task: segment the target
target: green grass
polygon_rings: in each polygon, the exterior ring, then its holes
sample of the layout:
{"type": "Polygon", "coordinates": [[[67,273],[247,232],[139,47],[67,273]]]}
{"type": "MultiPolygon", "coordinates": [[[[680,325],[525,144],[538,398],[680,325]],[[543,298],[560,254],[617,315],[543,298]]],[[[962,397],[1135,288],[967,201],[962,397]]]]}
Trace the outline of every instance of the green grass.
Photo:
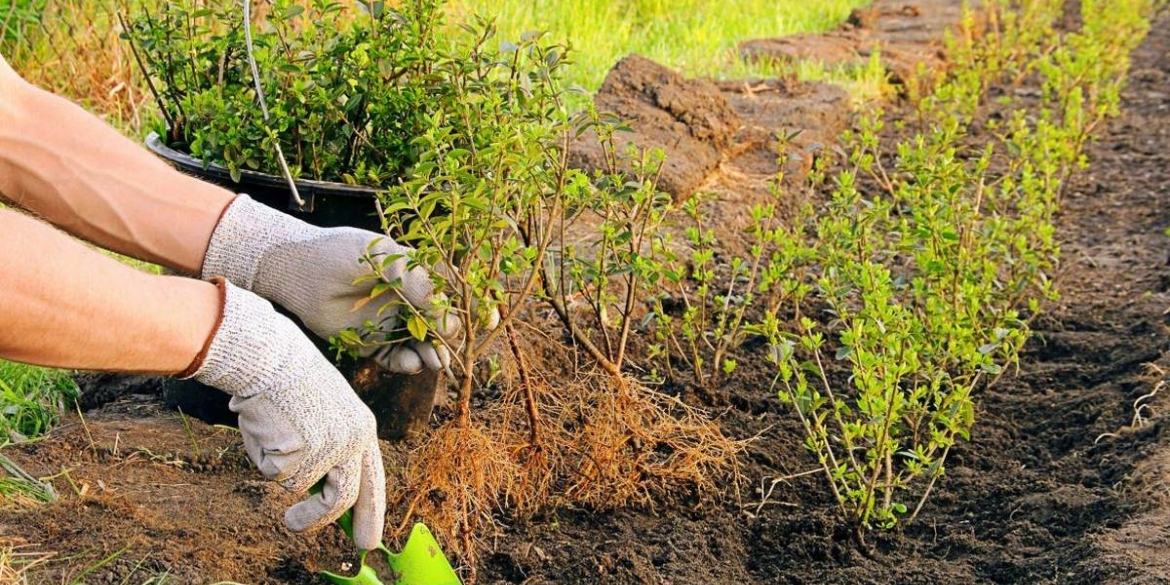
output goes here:
{"type": "Polygon", "coordinates": [[[495,16],[501,39],[517,38],[524,32],[536,30],[548,31],[554,39],[565,39],[570,43],[574,65],[568,72],[569,82],[594,92],[612,66],[625,55],[637,53],[689,75],[717,78],[738,78],[776,75],[775,68],[746,63],[739,57],[736,47],[741,41],[804,32],[819,32],[831,29],[844,20],[853,8],[868,4],[870,0],[741,0],[727,3],[710,0],[451,0],[447,7],[454,23],[476,13],[495,16]]]}
{"type": "Polygon", "coordinates": [[[6,0],[0,3],[0,41],[12,41],[22,34],[27,28],[36,24],[43,9],[44,0],[6,0]]]}
{"type": "Polygon", "coordinates": [[[48,431],[59,419],[62,413],[77,398],[77,389],[68,371],[34,367],[0,360],[0,444],[38,437],[48,431]]]}

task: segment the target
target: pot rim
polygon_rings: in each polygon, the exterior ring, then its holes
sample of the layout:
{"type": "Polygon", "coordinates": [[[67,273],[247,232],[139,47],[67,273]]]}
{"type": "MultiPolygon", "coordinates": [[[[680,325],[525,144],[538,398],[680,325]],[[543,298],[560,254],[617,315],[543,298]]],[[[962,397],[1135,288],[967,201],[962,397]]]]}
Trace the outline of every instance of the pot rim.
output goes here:
{"type": "MultiPolygon", "coordinates": [[[[244,188],[249,185],[279,189],[288,189],[287,181],[283,177],[240,168],[241,179],[237,182],[232,180],[230,171],[226,168],[213,163],[204,164],[202,160],[167,146],[156,132],[151,131],[145,138],[144,144],[150,151],[186,171],[196,175],[211,176],[222,181],[230,181],[244,188]]],[[[385,190],[334,182],[299,179],[294,182],[300,192],[311,194],[371,198],[385,190]]]]}

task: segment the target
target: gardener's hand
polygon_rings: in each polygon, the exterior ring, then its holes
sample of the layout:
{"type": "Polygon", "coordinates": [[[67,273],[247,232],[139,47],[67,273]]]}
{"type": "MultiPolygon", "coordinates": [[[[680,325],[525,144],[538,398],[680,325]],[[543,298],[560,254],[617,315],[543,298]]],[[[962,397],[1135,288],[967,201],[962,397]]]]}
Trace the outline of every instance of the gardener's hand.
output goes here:
{"type": "MultiPolygon", "coordinates": [[[[401,333],[405,308],[395,306],[378,315],[379,309],[395,294],[416,310],[433,317],[431,303],[433,288],[431,280],[423,268],[408,269],[405,254],[411,250],[379,234],[352,228],[318,228],[240,195],[230,204],[211,236],[202,269],[203,279],[223,276],[236,285],[252,291],[288,309],[316,334],[326,339],[348,328],[359,328],[372,321],[380,331],[401,333]],[[387,282],[399,282],[401,287],[355,309],[377,283],[371,280],[359,285],[352,284],[358,277],[373,273],[370,264],[360,261],[367,250],[376,258],[400,256],[383,270],[387,282]]],[[[364,352],[392,371],[417,374],[424,367],[434,370],[444,369],[450,361],[447,347],[437,341],[412,341],[381,347],[371,347],[364,352]]],[[[459,330],[459,320],[452,315],[441,320],[437,335],[448,340],[459,330]]]]}
{"type": "Polygon", "coordinates": [[[239,427],[246,451],[261,473],[294,493],[302,493],[325,477],[323,490],[286,510],[286,525],[296,532],[328,525],[349,508],[354,508],[354,539],[359,548],[370,550],[381,542],[385,509],[385,485],[384,472],[373,416],[344,379],[291,320],[277,313],[268,302],[219,279],[224,301],[221,321],[203,353],[188,373],[198,381],[231,394],[230,408],[239,415],[239,427]]]}

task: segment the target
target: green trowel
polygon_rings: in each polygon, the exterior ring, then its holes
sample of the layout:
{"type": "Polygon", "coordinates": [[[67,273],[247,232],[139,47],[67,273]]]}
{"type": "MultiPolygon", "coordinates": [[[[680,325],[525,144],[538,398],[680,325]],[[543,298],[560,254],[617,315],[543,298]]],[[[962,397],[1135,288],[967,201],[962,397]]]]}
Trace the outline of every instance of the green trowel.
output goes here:
{"type": "MultiPolygon", "coordinates": [[[[324,571],[319,574],[328,581],[337,585],[463,585],[443,553],[437,541],[427,527],[421,523],[416,523],[400,553],[394,553],[381,544],[372,551],[362,551],[359,571],[354,577],[348,577],[324,571]],[[390,575],[381,575],[372,567],[366,564],[366,558],[369,553],[374,551],[384,553],[390,575]]],[[[352,511],[347,511],[336,521],[352,541],[352,511]]]]}
{"type": "MultiPolygon", "coordinates": [[[[369,551],[363,551],[361,558],[361,566],[356,576],[347,577],[324,571],[320,573],[326,580],[338,585],[461,585],[460,580],[442,552],[437,541],[426,526],[418,522],[413,528],[402,551],[396,554],[380,544],[376,551],[384,553],[390,573],[384,582],[374,569],[364,562],[369,551]]],[[[338,522],[351,534],[349,526],[350,517],[348,512],[338,522]]]]}

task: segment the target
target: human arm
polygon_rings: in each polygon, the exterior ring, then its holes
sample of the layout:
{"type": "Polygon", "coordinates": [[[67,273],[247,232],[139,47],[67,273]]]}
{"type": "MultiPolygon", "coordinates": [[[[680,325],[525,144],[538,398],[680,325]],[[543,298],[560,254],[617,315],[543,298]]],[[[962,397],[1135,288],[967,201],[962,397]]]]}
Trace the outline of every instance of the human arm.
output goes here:
{"type": "Polygon", "coordinates": [[[215,286],[207,282],[142,273],[82,245],[41,222],[11,210],[0,210],[0,313],[0,357],[36,365],[98,370],[168,374],[179,372],[189,366],[211,334],[220,307],[215,286]]]}
{"type": "Polygon", "coordinates": [[[58,367],[185,375],[229,393],[247,453],[263,474],[295,492],[303,492],[324,476],[324,490],[289,508],[284,519],[292,530],[312,529],[328,523],[352,506],[355,511],[355,539],[361,548],[372,549],[381,539],[385,507],[384,474],[373,416],[345,381],[292,322],[280,315],[263,299],[220,280],[219,285],[185,278],[142,274],[73,240],[41,222],[11,210],[0,210],[0,358],[58,367]]]}
{"type": "Polygon", "coordinates": [[[71,102],[26,83],[0,58],[0,198],[27,210],[75,236],[125,255],[166,266],[187,274],[199,273],[207,244],[219,218],[235,194],[180,173],[71,102]]]}

